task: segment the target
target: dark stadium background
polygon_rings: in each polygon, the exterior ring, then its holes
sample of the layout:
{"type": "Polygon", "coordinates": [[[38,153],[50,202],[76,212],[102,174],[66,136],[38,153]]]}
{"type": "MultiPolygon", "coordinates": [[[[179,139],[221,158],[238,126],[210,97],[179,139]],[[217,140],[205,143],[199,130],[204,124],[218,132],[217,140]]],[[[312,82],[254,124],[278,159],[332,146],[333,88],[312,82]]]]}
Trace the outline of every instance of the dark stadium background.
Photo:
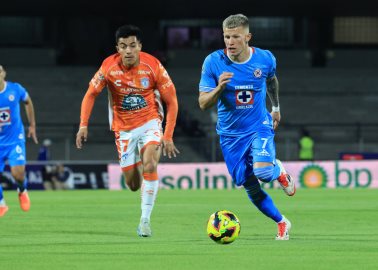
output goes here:
{"type": "MultiPolygon", "coordinates": [[[[271,50],[276,55],[278,68],[277,73],[280,83],[280,96],[283,120],[276,137],[278,155],[284,160],[297,160],[297,144],[302,126],[310,131],[315,141],[315,158],[319,160],[337,160],[341,153],[353,153],[378,152],[377,84],[378,44],[378,9],[376,1],[363,0],[350,2],[338,1],[196,1],[122,1],[116,0],[100,3],[88,1],[2,1],[0,12],[0,62],[8,68],[8,80],[19,82],[27,88],[35,102],[39,140],[50,138],[53,142],[52,149],[53,159],[69,161],[78,160],[102,160],[117,161],[112,132],[107,131],[107,95],[103,92],[96,102],[90,124],[90,138],[84,150],[78,152],[74,146],[74,138],[79,120],[80,103],[89,81],[103,59],[114,52],[114,32],[118,26],[128,23],[139,25],[143,32],[143,50],[161,58],[176,85],[180,106],[180,110],[175,137],[176,144],[183,153],[173,162],[212,161],[222,161],[210,112],[201,112],[197,104],[198,86],[202,61],[209,52],[222,47],[222,37],[210,41],[207,33],[220,33],[222,19],[231,14],[242,13],[251,18],[252,45],[271,50]],[[181,29],[188,40],[180,44],[174,43],[170,35],[172,29],[181,29]]],[[[28,142],[28,161],[36,159],[38,146],[28,142]]]]}

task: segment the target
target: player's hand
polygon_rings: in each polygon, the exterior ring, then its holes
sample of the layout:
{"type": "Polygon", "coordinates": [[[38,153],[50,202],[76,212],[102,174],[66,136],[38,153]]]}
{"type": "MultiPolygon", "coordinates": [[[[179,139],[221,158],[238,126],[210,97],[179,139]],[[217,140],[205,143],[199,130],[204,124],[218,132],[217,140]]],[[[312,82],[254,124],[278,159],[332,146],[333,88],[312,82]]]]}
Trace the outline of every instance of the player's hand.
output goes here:
{"type": "Polygon", "coordinates": [[[81,149],[83,145],[83,141],[86,142],[87,140],[88,132],[88,128],[86,127],[80,127],[78,131],[76,137],[76,145],[78,149],[81,149]]]}
{"type": "Polygon", "coordinates": [[[38,144],[38,139],[36,133],[36,127],[34,126],[29,126],[28,133],[28,138],[30,138],[30,136],[33,140],[35,144],[38,144]]]}
{"type": "Polygon", "coordinates": [[[180,153],[178,149],[175,146],[173,142],[174,141],[164,140],[163,138],[162,142],[163,146],[163,156],[167,156],[168,154],[168,158],[176,157],[177,156],[175,155],[180,153]]]}
{"type": "Polygon", "coordinates": [[[223,72],[219,77],[218,81],[218,85],[222,91],[225,88],[227,84],[228,83],[232,80],[230,80],[233,76],[234,74],[231,72],[223,72]]]}
{"type": "Polygon", "coordinates": [[[277,128],[280,122],[281,118],[280,112],[271,112],[271,114],[273,122],[273,126],[274,130],[277,128]]]}

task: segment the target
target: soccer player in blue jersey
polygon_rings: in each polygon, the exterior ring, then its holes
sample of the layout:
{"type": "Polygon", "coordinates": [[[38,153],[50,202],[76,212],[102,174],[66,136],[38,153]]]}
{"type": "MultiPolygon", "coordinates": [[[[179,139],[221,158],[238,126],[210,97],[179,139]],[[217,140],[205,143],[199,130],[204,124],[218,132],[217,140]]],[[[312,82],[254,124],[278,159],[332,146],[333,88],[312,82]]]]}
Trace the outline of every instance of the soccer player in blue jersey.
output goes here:
{"type": "MultiPolygon", "coordinates": [[[[37,145],[38,142],[36,132],[36,124],[33,104],[31,99],[26,90],[20,84],[7,81],[5,81],[6,73],[4,67],[0,64],[0,173],[2,173],[4,169],[5,163],[7,160],[11,169],[11,173],[17,184],[18,188],[18,195],[20,206],[23,211],[29,211],[30,207],[30,200],[27,191],[27,181],[25,177],[25,165],[26,161],[25,142],[25,138],[24,129],[20,112],[20,101],[22,101],[25,105],[26,114],[29,122],[28,137],[31,137],[37,145]]],[[[0,186],[0,217],[4,216],[8,210],[8,207],[5,202],[1,185],[0,186]]]]}
{"type": "Polygon", "coordinates": [[[289,240],[290,220],[283,216],[274,204],[271,198],[261,187],[259,181],[265,182],[278,181],[287,195],[292,196],[295,192],[295,187],[293,179],[285,170],[281,162],[275,156],[274,130],[280,122],[279,89],[278,79],[275,75],[276,63],[274,56],[270,51],[248,46],[252,36],[249,30],[249,22],[247,17],[241,14],[228,16],[223,22],[223,34],[226,47],[224,50],[218,50],[207,56],[204,62],[199,87],[199,106],[203,111],[217,104],[218,112],[217,132],[220,137],[220,143],[226,164],[235,184],[239,186],[243,185],[251,201],[260,211],[278,224],[277,240],[289,240]],[[272,111],[270,114],[266,107],[266,97],[267,93],[272,103],[272,111]]]}

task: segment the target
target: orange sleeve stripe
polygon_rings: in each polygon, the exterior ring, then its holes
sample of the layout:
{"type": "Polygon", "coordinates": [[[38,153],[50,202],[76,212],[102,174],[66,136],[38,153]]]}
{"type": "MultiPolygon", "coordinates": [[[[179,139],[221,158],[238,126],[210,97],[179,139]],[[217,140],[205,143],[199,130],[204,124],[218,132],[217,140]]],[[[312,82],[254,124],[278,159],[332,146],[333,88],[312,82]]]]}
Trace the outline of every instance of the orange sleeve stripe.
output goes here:
{"type": "Polygon", "coordinates": [[[153,172],[151,173],[143,173],[143,176],[144,180],[150,181],[154,181],[158,180],[158,176],[157,172],[153,172]]]}
{"type": "Polygon", "coordinates": [[[87,126],[88,126],[89,119],[93,108],[94,106],[95,100],[98,95],[101,92],[96,91],[96,89],[91,85],[90,85],[83,99],[81,106],[81,115],[80,119],[81,119],[80,123],[80,127],[87,126]]]}
{"type": "Polygon", "coordinates": [[[178,104],[177,100],[176,91],[174,85],[172,84],[171,86],[167,88],[160,92],[161,93],[161,97],[163,101],[166,105],[167,112],[166,119],[166,124],[164,133],[163,138],[166,140],[172,141],[173,137],[174,130],[176,123],[178,111],[178,104]]]}

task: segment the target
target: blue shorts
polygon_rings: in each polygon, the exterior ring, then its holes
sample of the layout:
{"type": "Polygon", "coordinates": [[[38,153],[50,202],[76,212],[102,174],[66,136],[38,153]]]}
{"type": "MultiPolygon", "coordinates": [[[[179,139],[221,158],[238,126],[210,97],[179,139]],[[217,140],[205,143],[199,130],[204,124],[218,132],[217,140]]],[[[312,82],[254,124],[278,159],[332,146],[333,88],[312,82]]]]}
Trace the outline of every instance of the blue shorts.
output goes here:
{"type": "Polygon", "coordinates": [[[26,159],[25,142],[22,141],[17,143],[9,145],[0,145],[0,172],[3,172],[5,165],[5,163],[8,159],[8,163],[10,167],[11,167],[19,165],[25,165],[26,163],[26,159]]]}
{"type": "Polygon", "coordinates": [[[227,168],[234,182],[238,186],[243,185],[248,178],[253,174],[253,164],[256,162],[269,162],[274,164],[276,155],[274,137],[274,132],[270,130],[264,130],[266,131],[261,131],[251,134],[243,136],[228,136],[220,135],[220,143],[227,168]]]}

